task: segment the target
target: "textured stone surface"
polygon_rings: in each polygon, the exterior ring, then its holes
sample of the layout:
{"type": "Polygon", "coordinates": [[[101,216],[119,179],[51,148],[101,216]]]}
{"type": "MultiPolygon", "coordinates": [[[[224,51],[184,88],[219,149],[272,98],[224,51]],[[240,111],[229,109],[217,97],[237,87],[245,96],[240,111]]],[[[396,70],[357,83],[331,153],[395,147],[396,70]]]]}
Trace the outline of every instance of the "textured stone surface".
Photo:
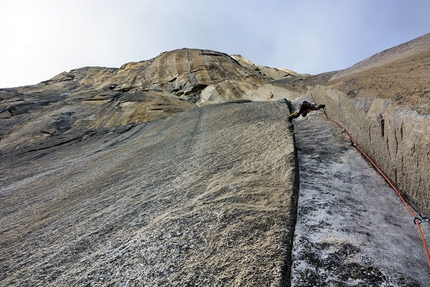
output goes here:
{"type": "Polygon", "coordinates": [[[347,73],[342,71],[330,81],[325,84],[309,89],[316,101],[327,103],[327,114],[339,121],[394,182],[412,205],[426,215],[430,215],[430,69],[430,33],[419,38],[371,57],[351,68],[347,73]]]}
{"type": "MultiPolygon", "coordinates": [[[[295,120],[295,136],[299,162],[300,184],[297,220],[294,238],[292,277],[292,286],[426,286],[430,279],[426,257],[419,233],[409,213],[397,195],[377,172],[351,144],[348,138],[334,125],[316,113],[295,120]]],[[[422,224],[426,234],[430,236],[430,225],[422,224]]]]}
{"type": "MultiPolygon", "coordinates": [[[[335,71],[314,76],[297,74],[292,71],[259,66],[238,55],[232,56],[210,50],[182,49],[163,53],[151,60],[126,64],[119,68],[88,67],[65,72],[37,85],[0,90],[0,271],[0,285],[29,285],[58,286],[78,285],[111,286],[219,285],[232,286],[290,286],[290,268],[293,264],[292,282],[293,286],[406,286],[425,285],[427,278],[422,246],[417,243],[417,230],[379,176],[353,152],[340,134],[312,117],[295,120],[302,186],[297,210],[295,194],[299,185],[290,124],[285,120],[288,113],[285,98],[297,102],[310,97],[325,105],[328,114],[345,126],[420,210],[428,211],[429,145],[428,40],[426,36],[378,54],[344,71],[335,71]],[[293,257],[291,261],[294,224],[298,210],[298,219],[293,257]],[[364,195],[373,198],[369,204],[362,204],[364,195]]],[[[430,234],[430,225],[422,224],[427,239],[430,234]]]]}
{"type": "MultiPolygon", "coordinates": [[[[163,53],[150,60],[126,64],[119,68],[86,67],[65,72],[37,85],[6,89],[0,89],[0,153],[8,153],[17,148],[23,150],[35,149],[54,137],[65,137],[69,134],[78,131],[84,131],[149,121],[162,117],[170,116],[187,109],[206,104],[247,99],[265,100],[284,98],[279,88],[273,93],[270,89],[257,90],[260,86],[272,80],[273,77],[253,68],[258,66],[242,59],[243,65],[226,54],[209,50],[181,49],[163,53]]],[[[297,73],[264,67],[265,71],[279,78],[284,76],[295,77],[297,73]]]]}
{"type": "Polygon", "coordinates": [[[237,61],[243,66],[251,70],[253,70],[270,77],[274,80],[286,79],[290,79],[305,78],[310,76],[310,74],[300,74],[291,70],[283,68],[274,68],[255,64],[241,55],[232,55],[231,57],[237,61]]]}
{"type": "Polygon", "coordinates": [[[289,79],[288,78],[271,81],[270,85],[283,88],[287,97],[293,100],[306,96],[317,102],[326,104],[326,111],[328,115],[345,127],[366,152],[370,155],[397,186],[413,206],[424,215],[430,216],[430,141],[430,34],[426,34],[411,41],[378,53],[344,70],[329,72],[314,76],[289,79]]]}
{"type": "Polygon", "coordinates": [[[430,215],[430,180],[428,176],[430,172],[430,117],[418,113],[408,107],[400,107],[390,100],[378,99],[367,100],[358,98],[352,101],[347,97],[345,93],[338,90],[324,88],[319,90],[315,94],[318,99],[336,107],[327,109],[328,114],[340,122],[392,180],[415,208],[426,215],[430,215]]]}
{"type": "Polygon", "coordinates": [[[278,103],[259,103],[223,104],[187,110],[171,118],[156,120],[150,123],[111,128],[104,133],[89,135],[87,139],[20,155],[3,155],[0,162],[0,213],[0,270],[0,286],[83,286],[87,285],[146,286],[210,286],[214,285],[237,286],[280,286],[288,282],[297,188],[293,140],[286,121],[287,107],[283,101],[278,103]]]}

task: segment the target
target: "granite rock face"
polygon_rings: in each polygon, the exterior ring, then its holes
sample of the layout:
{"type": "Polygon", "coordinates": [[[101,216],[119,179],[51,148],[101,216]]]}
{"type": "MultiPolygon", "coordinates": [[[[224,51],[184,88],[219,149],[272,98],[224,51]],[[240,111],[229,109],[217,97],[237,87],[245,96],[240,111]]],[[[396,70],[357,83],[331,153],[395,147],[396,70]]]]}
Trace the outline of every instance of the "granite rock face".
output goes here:
{"type": "MultiPolygon", "coordinates": [[[[425,286],[430,280],[423,248],[415,226],[396,195],[354,149],[340,131],[327,123],[316,112],[288,123],[287,116],[304,98],[326,104],[326,113],[345,127],[397,184],[419,211],[428,212],[427,178],[429,169],[428,134],[428,34],[421,38],[378,54],[348,69],[313,76],[257,65],[239,55],[230,56],[210,50],[182,49],[163,53],[150,60],[126,64],[119,68],[88,67],[65,72],[34,86],[0,89],[0,271],[0,285],[93,286],[425,286]]],[[[430,234],[430,223],[422,224],[427,239],[430,234]]]]}
{"type": "Polygon", "coordinates": [[[114,285],[151,286],[205,285],[246,286],[284,285],[289,279],[291,250],[297,195],[296,165],[293,138],[286,123],[287,105],[282,102],[235,103],[191,109],[172,117],[110,130],[104,133],[96,134],[81,142],[64,144],[60,147],[30,152],[21,156],[3,155],[0,168],[2,181],[0,207],[1,236],[0,285],[9,286],[37,285],[52,286],[114,285]]]}
{"type": "MultiPolygon", "coordinates": [[[[345,134],[336,126],[317,113],[312,113],[306,117],[295,120],[295,136],[299,167],[299,180],[300,184],[296,228],[295,226],[291,278],[291,286],[427,286],[430,281],[430,275],[423,247],[419,233],[409,213],[397,195],[366,159],[353,146],[345,134]]],[[[423,223],[422,227],[426,235],[430,235],[430,225],[423,223]]]]}
{"type": "Polygon", "coordinates": [[[430,33],[413,40],[386,50],[368,58],[344,70],[325,73],[306,78],[294,79],[284,79],[272,81],[271,85],[282,87],[291,95],[305,95],[316,102],[326,104],[326,113],[333,119],[343,125],[359,144],[391,179],[414,207],[424,215],[430,216],[430,143],[430,33]]]}
{"type": "Polygon", "coordinates": [[[0,89],[0,152],[7,153],[15,149],[27,150],[36,149],[55,138],[70,140],[68,134],[135,123],[147,122],[162,117],[170,116],[176,113],[205,104],[248,99],[261,100],[283,98],[281,87],[274,92],[269,89],[258,90],[261,86],[273,79],[269,74],[277,78],[298,76],[295,72],[264,67],[264,74],[257,65],[252,66],[249,61],[240,56],[241,61],[249,64],[242,65],[232,57],[222,53],[209,50],[181,49],[163,53],[150,60],[126,64],[119,68],[86,67],[65,72],[37,85],[5,89],[0,89]]]}
{"type": "Polygon", "coordinates": [[[336,74],[326,83],[310,89],[316,101],[328,103],[327,113],[342,124],[394,182],[415,208],[430,217],[430,66],[430,33],[414,40],[375,55],[352,67],[336,74]]]}

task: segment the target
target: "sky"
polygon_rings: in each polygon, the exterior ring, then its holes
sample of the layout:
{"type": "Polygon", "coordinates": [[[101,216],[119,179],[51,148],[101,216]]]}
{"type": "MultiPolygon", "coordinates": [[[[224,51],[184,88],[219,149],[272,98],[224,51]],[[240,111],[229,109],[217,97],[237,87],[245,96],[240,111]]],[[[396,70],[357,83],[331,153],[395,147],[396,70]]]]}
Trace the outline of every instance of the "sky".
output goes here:
{"type": "Polygon", "coordinates": [[[229,54],[239,54],[259,65],[291,69],[296,72],[314,74],[346,68],[374,54],[430,32],[430,0],[424,0],[127,0],[0,0],[0,88],[35,84],[47,80],[64,71],[87,66],[118,67],[126,63],[151,59],[162,52],[182,48],[210,49],[229,54]]]}

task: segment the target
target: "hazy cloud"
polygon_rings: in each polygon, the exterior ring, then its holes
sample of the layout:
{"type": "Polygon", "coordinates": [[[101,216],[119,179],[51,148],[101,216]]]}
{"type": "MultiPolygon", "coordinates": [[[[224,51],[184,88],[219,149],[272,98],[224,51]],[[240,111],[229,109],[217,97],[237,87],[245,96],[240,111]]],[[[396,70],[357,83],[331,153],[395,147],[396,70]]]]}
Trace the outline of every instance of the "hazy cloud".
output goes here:
{"type": "Polygon", "coordinates": [[[48,0],[0,0],[0,64],[0,87],[34,84],[50,78],[63,71],[86,66],[99,66],[118,67],[127,62],[145,60],[156,56],[161,52],[185,47],[211,49],[231,54],[240,54],[258,64],[291,69],[300,72],[313,74],[345,68],[378,52],[430,32],[430,0],[348,0],[312,0],[272,0],[268,1],[246,0],[156,0],[111,0],[78,0],[70,1],[48,0]]]}

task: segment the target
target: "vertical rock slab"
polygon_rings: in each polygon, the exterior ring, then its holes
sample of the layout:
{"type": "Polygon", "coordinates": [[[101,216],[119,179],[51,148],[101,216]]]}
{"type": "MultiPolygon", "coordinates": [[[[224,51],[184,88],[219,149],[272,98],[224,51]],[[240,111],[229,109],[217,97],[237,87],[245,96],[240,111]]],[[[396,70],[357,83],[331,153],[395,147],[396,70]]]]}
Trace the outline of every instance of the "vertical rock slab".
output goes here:
{"type": "Polygon", "coordinates": [[[288,285],[292,239],[296,209],[296,162],[292,135],[286,122],[287,108],[283,102],[229,103],[187,110],[172,117],[93,135],[88,135],[80,141],[18,155],[8,154],[1,157],[0,176],[2,183],[0,187],[0,285],[80,286],[88,285],[175,286],[257,286],[281,286],[288,285]]]}
{"type": "MultiPolygon", "coordinates": [[[[334,125],[315,113],[303,118],[296,119],[295,123],[299,165],[300,181],[297,221],[294,239],[292,277],[292,286],[428,286],[430,276],[424,249],[419,233],[408,211],[396,194],[384,180],[350,143],[347,137],[334,125]]],[[[430,236],[430,225],[422,224],[426,236],[430,236]]]]}
{"type": "Polygon", "coordinates": [[[392,99],[357,97],[352,98],[343,91],[327,87],[315,87],[314,96],[318,102],[323,102],[327,104],[327,112],[332,118],[341,123],[396,185],[413,207],[428,216],[430,212],[430,127],[430,119],[428,114],[418,112],[410,106],[398,104],[392,99]]]}
{"type": "Polygon", "coordinates": [[[425,215],[430,215],[430,103],[430,34],[426,34],[413,40],[378,53],[346,69],[334,74],[328,82],[318,85],[312,90],[315,100],[327,104],[327,113],[343,125],[357,141],[377,163],[397,186],[411,205],[425,215]]]}

